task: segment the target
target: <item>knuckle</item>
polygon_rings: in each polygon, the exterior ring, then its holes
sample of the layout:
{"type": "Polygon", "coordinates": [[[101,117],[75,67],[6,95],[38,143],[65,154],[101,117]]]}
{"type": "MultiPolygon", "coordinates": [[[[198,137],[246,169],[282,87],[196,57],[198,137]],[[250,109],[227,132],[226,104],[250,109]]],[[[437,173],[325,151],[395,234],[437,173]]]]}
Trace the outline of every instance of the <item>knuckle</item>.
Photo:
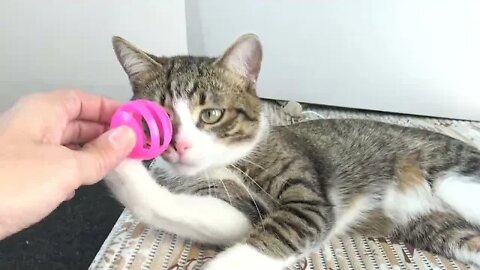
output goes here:
{"type": "Polygon", "coordinates": [[[74,97],[78,97],[79,95],[79,90],[75,89],[57,89],[52,92],[54,96],[68,97],[72,96],[74,97]]]}
{"type": "Polygon", "coordinates": [[[62,89],[60,90],[56,90],[49,93],[49,103],[54,106],[60,107],[64,110],[69,108],[73,106],[78,106],[79,103],[80,105],[80,97],[78,91],[79,90],[66,89],[62,89]]]}
{"type": "Polygon", "coordinates": [[[20,105],[25,106],[31,106],[40,103],[42,103],[45,97],[45,94],[43,93],[31,93],[33,94],[29,94],[20,98],[17,103],[20,105]]]}

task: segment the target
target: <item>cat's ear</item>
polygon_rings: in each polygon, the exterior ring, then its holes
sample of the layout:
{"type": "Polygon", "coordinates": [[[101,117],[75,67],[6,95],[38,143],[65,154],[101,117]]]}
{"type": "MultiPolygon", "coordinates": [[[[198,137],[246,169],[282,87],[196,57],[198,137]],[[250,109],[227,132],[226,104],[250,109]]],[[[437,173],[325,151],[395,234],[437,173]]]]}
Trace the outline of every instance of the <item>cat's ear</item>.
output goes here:
{"type": "Polygon", "coordinates": [[[217,63],[231,71],[236,73],[253,82],[256,82],[260,71],[262,58],[262,47],[258,37],[254,34],[245,34],[237,39],[226,51],[217,63]]]}
{"type": "Polygon", "coordinates": [[[113,48],[120,63],[130,79],[133,82],[137,81],[141,75],[153,70],[157,69],[161,67],[161,65],[151,58],[148,54],[137,48],[132,44],[120,37],[114,36],[112,39],[113,48]]]}

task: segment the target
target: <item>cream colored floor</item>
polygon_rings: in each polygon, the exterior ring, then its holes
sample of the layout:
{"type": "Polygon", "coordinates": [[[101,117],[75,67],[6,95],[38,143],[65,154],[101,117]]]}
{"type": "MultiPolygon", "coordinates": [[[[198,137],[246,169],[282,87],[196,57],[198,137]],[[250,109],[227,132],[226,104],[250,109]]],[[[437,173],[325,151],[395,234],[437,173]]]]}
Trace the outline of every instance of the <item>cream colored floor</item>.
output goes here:
{"type": "MultiPolygon", "coordinates": [[[[160,270],[181,269],[201,269],[201,265],[210,258],[215,255],[214,251],[202,247],[189,241],[185,241],[178,237],[143,225],[135,220],[126,209],[118,220],[90,267],[90,269],[156,269],[160,270]]],[[[395,243],[388,239],[369,239],[359,236],[332,240],[329,246],[324,249],[313,253],[298,264],[292,267],[292,269],[431,269],[472,269],[460,263],[428,253],[400,243],[395,243]]],[[[363,118],[377,120],[401,125],[418,127],[443,133],[467,142],[480,148],[480,124],[476,122],[445,120],[422,117],[404,116],[389,114],[337,109],[316,106],[310,107],[306,106],[303,111],[299,110],[297,104],[291,103],[284,108],[273,102],[265,102],[271,124],[280,125],[320,118],[363,118]]]]}

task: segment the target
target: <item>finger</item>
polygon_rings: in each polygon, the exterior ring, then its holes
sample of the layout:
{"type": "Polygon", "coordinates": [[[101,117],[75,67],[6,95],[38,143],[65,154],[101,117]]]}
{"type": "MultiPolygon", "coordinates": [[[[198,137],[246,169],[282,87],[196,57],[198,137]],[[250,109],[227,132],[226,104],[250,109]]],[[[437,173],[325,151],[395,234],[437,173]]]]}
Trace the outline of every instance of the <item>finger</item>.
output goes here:
{"type": "Polygon", "coordinates": [[[81,146],[78,144],[68,144],[64,146],[72,150],[77,150],[81,149],[81,146]]]}
{"type": "Polygon", "coordinates": [[[49,114],[49,116],[57,117],[61,115],[65,116],[67,120],[72,120],[77,119],[104,123],[108,123],[111,117],[119,105],[119,102],[113,100],[100,95],[91,94],[80,90],[59,90],[50,92],[31,94],[20,99],[17,103],[18,106],[21,111],[29,113],[42,111],[43,114],[49,114]]]}
{"type": "Polygon", "coordinates": [[[63,135],[61,141],[61,145],[72,144],[82,144],[90,141],[96,138],[103,133],[108,129],[107,125],[89,121],[77,120],[68,123],[63,132],[63,135]]]}
{"type": "Polygon", "coordinates": [[[65,201],[69,201],[70,200],[75,196],[75,190],[71,192],[70,192],[65,199],[65,201]]]}
{"type": "Polygon", "coordinates": [[[80,178],[81,184],[92,184],[97,182],[102,179],[105,175],[127,157],[135,145],[135,136],[133,131],[128,127],[122,126],[105,133],[93,141],[87,144],[79,151],[76,157],[80,171],[80,178]]]}
{"type": "Polygon", "coordinates": [[[74,120],[76,119],[108,124],[110,121],[112,116],[119,105],[118,102],[107,98],[103,96],[91,94],[86,92],[75,90],[71,90],[69,91],[63,92],[59,95],[65,95],[66,102],[67,104],[66,108],[66,112],[70,120],[74,120]]]}
{"type": "Polygon", "coordinates": [[[80,90],[59,90],[53,92],[47,97],[48,103],[52,106],[59,106],[63,114],[65,114],[67,121],[76,120],[83,120],[101,123],[109,123],[113,114],[120,104],[118,102],[107,98],[103,96],[91,94],[80,90]]]}
{"type": "Polygon", "coordinates": [[[37,93],[21,98],[10,112],[14,120],[11,124],[12,129],[19,131],[26,136],[30,136],[43,142],[60,142],[63,130],[70,121],[75,120],[83,120],[107,124],[118,107],[118,102],[104,97],[91,94],[78,90],[60,90],[58,91],[43,93],[37,93]]]}

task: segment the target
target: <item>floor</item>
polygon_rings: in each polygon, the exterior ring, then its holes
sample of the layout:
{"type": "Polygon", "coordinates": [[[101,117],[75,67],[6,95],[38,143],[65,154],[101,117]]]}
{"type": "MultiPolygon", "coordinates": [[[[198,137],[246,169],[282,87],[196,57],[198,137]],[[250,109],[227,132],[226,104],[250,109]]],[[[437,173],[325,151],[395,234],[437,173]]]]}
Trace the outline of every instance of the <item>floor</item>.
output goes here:
{"type": "Polygon", "coordinates": [[[72,200],[63,204],[46,219],[30,228],[0,242],[0,269],[47,269],[51,270],[58,269],[87,269],[119,216],[123,209],[110,195],[103,183],[80,188],[72,200]]]}

